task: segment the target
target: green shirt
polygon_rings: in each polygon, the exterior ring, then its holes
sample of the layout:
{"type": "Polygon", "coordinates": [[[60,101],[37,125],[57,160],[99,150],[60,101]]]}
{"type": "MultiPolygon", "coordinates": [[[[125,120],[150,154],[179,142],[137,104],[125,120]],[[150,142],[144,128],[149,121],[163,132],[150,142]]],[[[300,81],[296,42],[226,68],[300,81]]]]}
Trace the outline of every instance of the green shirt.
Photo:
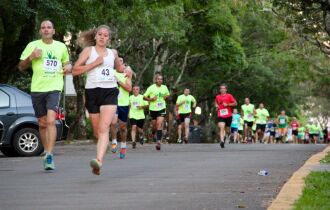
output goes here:
{"type": "Polygon", "coordinates": [[[257,117],[256,122],[258,124],[266,124],[267,122],[267,118],[269,117],[269,113],[267,109],[263,108],[263,109],[258,108],[257,110],[256,108],[256,119],[257,117]]]}
{"type": "Polygon", "coordinates": [[[299,127],[298,129],[298,133],[304,135],[306,129],[304,128],[306,127],[299,127]]]}
{"type": "Polygon", "coordinates": [[[278,127],[281,128],[286,128],[287,126],[287,116],[286,115],[282,116],[284,115],[280,115],[278,118],[278,127]]]}
{"type": "Polygon", "coordinates": [[[239,126],[238,130],[243,130],[244,122],[244,121],[241,117],[239,121],[239,126]]]}
{"type": "MultiPolygon", "coordinates": [[[[130,96],[129,95],[129,91],[125,90],[124,88],[119,85],[119,89],[118,102],[118,106],[128,106],[129,104],[129,100],[130,96]]],[[[127,78],[125,74],[125,73],[116,72],[115,74],[120,82],[125,83],[126,83],[127,78]]]]}
{"type": "Polygon", "coordinates": [[[251,122],[255,121],[254,120],[254,106],[255,105],[251,104],[248,105],[245,104],[241,106],[241,108],[243,111],[244,117],[244,121],[251,122]]]}
{"type": "Polygon", "coordinates": [[[183,104],[179,105],[178,112],[180,114],[184,114],[191,113],[192,110],[191,109],[192,103],[196,103],[196,102],[195,98],[191,95],[187,95],[187,96],[183,94],[181,95],[177,98],[176,104],[180,104],[180,103],[184,102],[183,104]]]}
{"type": "Polygon", "coordinates": [[[42,54],[40,58],[32,59],[32,67],[33,73],[31,85],[31,92],[47,92],[56,90],[61,91],[63,90],[64,81],[63,68],[63,64],[69,61],[69,56],[67,48],[64,43],[57,41],[53,40],[52,44],[46,44],[41,40],[37,40],[29,43],[24,50],[21,55],[20,60],[24,60],[37,48],[42,50],[42,54]]]}
{"type": "Polygon", "coordinates": [[[312,134],[319,134],[320,130],[318,126],[313,124],[314,125],[309,126],[309,133],[312,134]]]}
{"type": "Polygon", "coordinates": [[[144,100],[143,99],[143,95],[140,94],[136,96],[135,95],[131,95],[129,98],[129,103],[130,109],[129,114],[129,118],[132,118],[137,120],[141,119],[145,119],[144,110],[143,108],[138,108],[138,106],[144,106],[148,105],[148,102],[144,100]]]}
{"type": "Polygon", "coordinates": [[[168,96],[169,95],[169,91],[167,87],[165,85],[161,85],[159,88],[156,84],[152,84],[154,85],[149,86],[145,93],[144,94],[145,97],[154,98],[152,97],[157,96],[157,99],[154,101],[150,101],[149,104],[149,110],[154,111],[158,111],[162,110],[166,108],[166,103],[164,99],[164,96],[168,96]]]}

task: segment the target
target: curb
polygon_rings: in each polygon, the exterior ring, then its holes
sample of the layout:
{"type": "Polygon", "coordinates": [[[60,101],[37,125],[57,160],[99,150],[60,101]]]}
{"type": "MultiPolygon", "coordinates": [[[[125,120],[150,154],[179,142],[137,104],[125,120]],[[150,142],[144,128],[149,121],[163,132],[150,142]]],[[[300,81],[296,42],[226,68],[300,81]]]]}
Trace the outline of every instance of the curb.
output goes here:
{"type": "Polygon", "coordinates": [[[302,194],[304,186],[305,186],[304,178],[309,174],[313,166],[320,165],[320,160],[325,157],[328,152],[330,152],[330,145],[329,145],[322,151],[314,155],[307,160],[304,165],[295,172],[285,184],[275,199],[272,203],[267,209],[268,210],[289,210],[293,208],[293,205],[295,201],[299,199],[302,194]]]}

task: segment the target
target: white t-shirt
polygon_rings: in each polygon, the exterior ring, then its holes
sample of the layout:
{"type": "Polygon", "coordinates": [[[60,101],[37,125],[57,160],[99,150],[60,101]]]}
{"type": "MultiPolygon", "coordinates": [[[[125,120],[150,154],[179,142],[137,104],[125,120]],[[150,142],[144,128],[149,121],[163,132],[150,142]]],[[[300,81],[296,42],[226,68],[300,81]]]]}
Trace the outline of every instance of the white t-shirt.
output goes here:
{"type": "MultiPolygon", "coordinates": [[[[114,66],[115,56],[112,50],[107,48],[108,53],[106,57],[104,57],[104,63],[100,65],[87,72],[87,77],[85,87],[87,89],[91,89],[99,87],[102,88],[112,88],[117,87],[117,80],[115,79],[115,75],[116,69],[115,71],[114,66]]],[[[99,56],[94,46],[93,45],[90,56],[86,62],[86,64],[89,64],[95,61],[99,56]]]]}

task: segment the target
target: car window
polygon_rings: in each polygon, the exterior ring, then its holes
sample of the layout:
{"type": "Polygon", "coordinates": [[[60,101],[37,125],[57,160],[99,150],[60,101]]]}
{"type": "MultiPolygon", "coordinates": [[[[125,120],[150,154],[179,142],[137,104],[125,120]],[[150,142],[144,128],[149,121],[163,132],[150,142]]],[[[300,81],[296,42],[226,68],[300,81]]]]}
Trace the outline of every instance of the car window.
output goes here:
{"type": "Polygon", "coordinates": [[[4,92],[0,90],[0,108],[7,107],[9,107],[10,103],[9,101],[10,99],[8,95],[4,92]]]}

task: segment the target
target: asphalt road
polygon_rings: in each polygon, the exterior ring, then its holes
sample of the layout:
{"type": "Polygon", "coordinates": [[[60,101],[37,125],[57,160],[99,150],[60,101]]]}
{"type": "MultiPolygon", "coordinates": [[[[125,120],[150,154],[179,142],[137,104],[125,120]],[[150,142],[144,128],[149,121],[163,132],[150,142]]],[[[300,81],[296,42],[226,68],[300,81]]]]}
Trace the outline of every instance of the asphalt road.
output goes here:
{"type": "Polygon", "coordinates": [[[288,178],[313,154],[324,149],[326,145],[226,145],[226,149],[220,149],[218,144],[190,144],[186,145],[163,145],[162,151],[156,151],[153,145],[138,146],[136,150],[128,149],[126,160],[120,160],[117,155],[107,153],[101,176],[96,176],[91,173],[89,162],[95,155],[95,145],[57,145],[55,152],[55,162],[57,167],[54,172],[43,172],[41,157],[21,158],[7,158],[0,155],[0,209],[7,210],[83,210],[109,209],[120,210],[156,210],[161,209],[194,210],[237,209],[241,208],[254,210],[266,209],[288,178]],[[269,172],[269,176],[260,176],[256,173],[261,169],[265,169],[269,172]]]}

